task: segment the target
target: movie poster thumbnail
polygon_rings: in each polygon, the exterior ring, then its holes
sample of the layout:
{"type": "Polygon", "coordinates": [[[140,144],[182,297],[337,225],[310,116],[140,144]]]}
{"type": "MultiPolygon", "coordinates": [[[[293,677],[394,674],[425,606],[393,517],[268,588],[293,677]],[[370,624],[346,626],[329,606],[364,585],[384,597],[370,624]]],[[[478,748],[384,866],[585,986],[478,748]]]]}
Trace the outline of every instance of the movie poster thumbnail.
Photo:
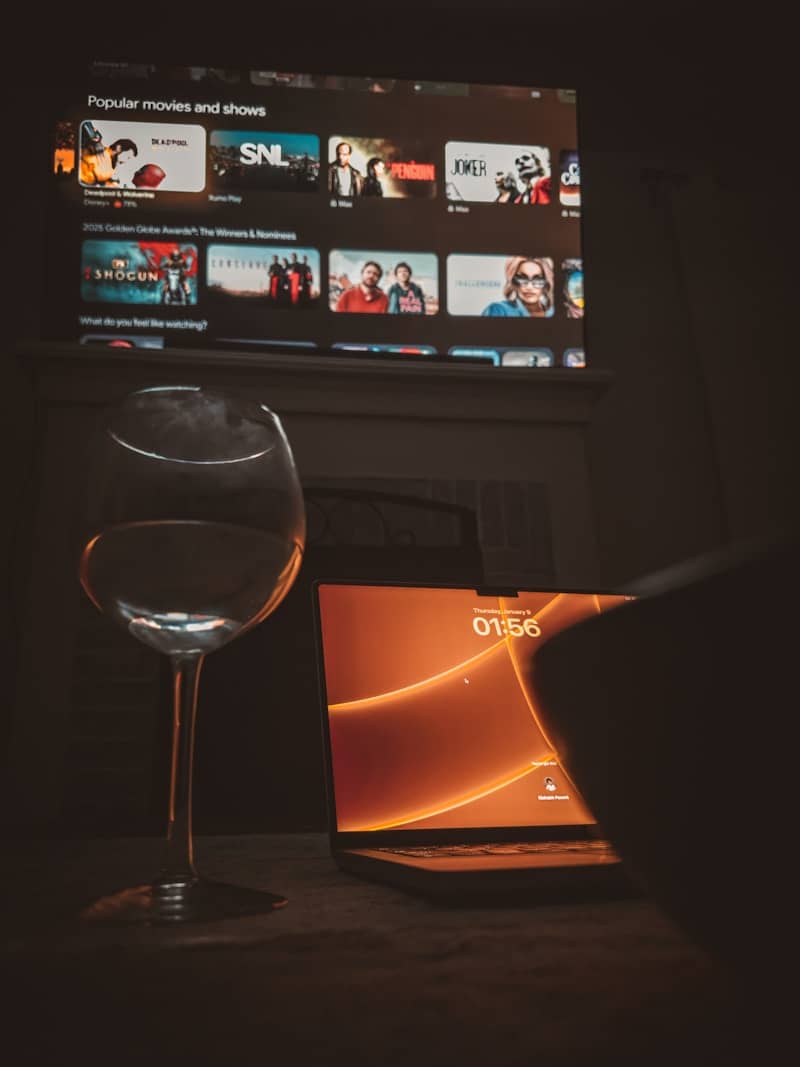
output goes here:
{"type": "Polygon", "coordinates": [[[501,365],[505,367],[553,367],[555,362],[553,350],[548,347],[522,348],[505,348],[501,354],[501,365]]]}
{"type": "Polygon", "coordinates": [[[317,192],[319,185],[320,155],[320,140],[315,134],[216,130],[211,132],[209,144],[210,173],[215,189],[260,190],[280,192],[317,192]]]}
{"type": "Polygon", "coordinates": [[[413,344],[396,344],[353,342],[338,342],[331,345],[332,350],[337,350],[364,355],[375,354],[414,357],[436,357],[437,349],[431,345],[413,344]]]}
{"type": "Polygon", "coordinates": [[[450,347],[447,353],[449,357],[467,360],[474,360],[480,363],[490,363],[495,366],[499,366],[500,362],[500,353],[498,349],[492,347],[472,346],[466,346],[460,345],[450,347]]]}
{"type": "Polygon", "coordinates": [[[584,368],[586,365],[585,352],[583,348],[573,347],[564,350],[562,360],[563,366],[569,368],[584,368]]]}
{"type": "Polygon", "coordinates": [[[434,253],[391,251],[332,250],[329,257],[329,309],[335,312],[364,313],[380,313],[406,315],[435,315],[439,309],[437,257],[434,253]]]}
{"type": "Polygon", "coordinates": [[[309,351],[316,350],[318,346],[316,342],[305,340],[265,338],[259,337],[234,337],[220,336],[217,341],[232,350],[257,352],[261,351],[268,352],[274,351],[285,354],[286,350],[309,351]]]}
{"type": "Polygon", "coordinates": [[[87,240],[82,244],[81,299],[87,302],[139,304],[174,306],[191,306],[197,304],[197,286],[198,254],[196,246],[188,243],[102,240],[87,240]]]}
{"type": "Polygon", "coordinates": [[[445,145],[445,191],[447,200],[490,203],[527,204],[549,204],[551,200],[551,166],[549,149],[542,146],[495,144],[450,141],[445,145]]]}
{"type": "Polygon", "coordinates": [[[437,186],[434,154],[429,147],[418,142],[405,141],[401,142],[388,138],[368,138],[336,135],[328,140],[327,189],[332,196],[338,198],[435,198],[437,186]]]}
{"type": "Polygon", "coordinates": [[[581,207],[581,192],[580,165],[578,152],[574,150],[561,150],[559,164],[559,201],[562,205],[570,207],[581,207]]]}
{"type": "Polygon", "coordinates": [[[585,306],[582,260],[578,258],[570,258],[563,260],[561,266],[562,288],[562,304],[567,318],[574,319],[580,319],[584,318],[585,306]]]}
{"type": "Polygon", "coordinates": [[[164,337],[152,335],[111,333],[91,333],[81,335],[80,344],[95,345],[117,348],[132,348],[163,349],[165,342],[164,337]]]}
{"type": "Polygon", "coordinates": [[[201,125],[172,123],[168,124],[118,121],[104,117],[96,123],[88,120],[81,122],[79,136],[79,183],[86,188],[100,186],[178,192],[199,192],[205,187],[206,130],[201,125]]]}
{"type": "Polygon", "coordinates": [[[459,316],[526,317],[550,318],[555,314],[554,265],[552,258],[544,256],[450,254],[447,260],[447,309],[449,314],[459,316]]]}
{"type": "Polygon", "coordinates": [[[496,366],[521,367],[554,367],[554,353],[549,347],[510,347],[506,348],[469,346],[455,346],[448,349],[448,355],[459,358],[470,358],[485,362],[489,361],[496,366]]]}
{"type": "Polygon", "coordinates": [[[66,120],[56,122],[54,133],[52,166],[54,175],[58,178],[66,177],[73,174],[76,162],[76,133],[74,124],[66,120]]]}
{"type": "Polygon", "coordinates": [[[243,300],[252,300],[276,309],[299,310],[310,309],[319,306],[320,290],[320,252],[315,248],[292,246],[210,244],[207,251],[206,268],[206,283],[210,293],[243,300]]]}

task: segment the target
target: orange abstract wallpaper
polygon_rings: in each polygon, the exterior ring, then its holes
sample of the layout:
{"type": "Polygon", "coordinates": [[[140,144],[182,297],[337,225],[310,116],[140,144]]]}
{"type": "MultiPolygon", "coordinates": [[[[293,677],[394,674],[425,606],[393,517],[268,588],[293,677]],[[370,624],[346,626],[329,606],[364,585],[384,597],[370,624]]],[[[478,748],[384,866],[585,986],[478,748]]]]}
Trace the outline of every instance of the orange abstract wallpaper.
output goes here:
{"type": "Polygon", "coordinates": [[[591,814],[562,767],[540,725],[527,683],[530,658],[544,639],[568,625],[622,603],[625,597],[567,593],[523,593],[511,598],[483,597],[468,589],[407,588],[329,584],[319,588],[335,801],[338,830],[549,825],[593,822],[591,814]]]}

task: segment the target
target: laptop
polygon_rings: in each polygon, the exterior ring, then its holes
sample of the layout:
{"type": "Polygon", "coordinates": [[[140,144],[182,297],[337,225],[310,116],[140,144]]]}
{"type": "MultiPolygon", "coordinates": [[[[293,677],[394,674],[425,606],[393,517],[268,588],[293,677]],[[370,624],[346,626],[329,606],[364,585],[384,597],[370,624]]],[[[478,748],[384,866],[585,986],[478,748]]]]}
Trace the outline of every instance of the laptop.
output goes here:
{"type": "Polygon", "coordinates": [[[447,903],[532,903],[635,893],[635,886],[559,759],[540,721],[528,681],[531,657],[548,637],[587,616],[614,609],[632,597],[616,593],[535,589],[493,590],[456,585],[318,580],[312,586],[315,620],[331,855],[341,870],[447,903]]]}

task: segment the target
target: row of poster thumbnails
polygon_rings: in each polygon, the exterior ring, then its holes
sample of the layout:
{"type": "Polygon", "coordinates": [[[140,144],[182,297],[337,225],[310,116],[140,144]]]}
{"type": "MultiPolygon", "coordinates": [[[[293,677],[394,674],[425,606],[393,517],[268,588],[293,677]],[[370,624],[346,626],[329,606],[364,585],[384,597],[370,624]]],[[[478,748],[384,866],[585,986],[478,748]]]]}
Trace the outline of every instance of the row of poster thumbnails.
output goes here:
{"type": "MultiPolygon", "coordinates": [[[[468,316],[582,319],[585,311],[582,259],[569,257],[556,264],[550,256],[520,254],[494,255],[452,253],[446,258],[446,305],[449,315],[468,316]]],[[[80,297],[85,303],[102,303],[195,306],[199,301],[200,252],[193,243],[102,240],[83,241],[80,297]]],[[[324,298],[330,311],[350,313],[436,315],[440,309],[439,261],[435,252],[335,249],[328,254],[327,287],[324,298]]],[[[247,301],[278,310],[303,311],[321,307],[323,298],[321,254],[317,248],[292,246],[209,244],[205,251],[204,300],[247,301]]]]}
{"type": "Polygon", "coordinates": [[[206,131],[202,125],[128,122],[107,119],[81,122],[77,135],[72,122],[60,122],[56,129],[53,168],[57,177],[75,177],[82,187],[166,192],[201,193],[209,178],[216,193],[251,191],[316,193],[322,188],[335,199],[431,199],[443,188],[445,199],[451,202],[546,205],[556,201],[565,207],[580,207],[580,163],[576,149],[559,149],[555,191],[550,147],[544,145],[446,141],[443,162],[436,159],[437,151],[424,142],[402,143],[388,137],[334,136],[328,139],[327,163],[322,163],[320,138],[316,134],[227,130],[206,131]]]}
{"type": "MultiPolygon", "coordinates": [[[[515,346],[509,347],[460,345],[450,347],[447,351],[448,358],[462,362],[482,363],[500,367],[551,368],[557,365],[567,368],[586,368],[584,347],[568,347],[562,350],[558,364],[553,349],[548,346],[515,346]]],[[[436,359],[439,354],[435,347],[422,344],[403,344],[356,342],[335,342],[329,348],[343,355],[407,357],[436,359]]],[[[81,335],[79,343],[126,349],[163,349],[167,340],[164,336],[151,333],[132,334],[117,332],[89,332],[81,335]]],[[[219,343],[253,351],[305,352],[313,354],[318,347],[314,341],[271,340],[240,338],[220,338],[219,343]]],[[[163,327],[164,321],[133,318],[130,323],[143,329],[163,327]]],[[[85,324],[91,317],[82,315],[85,324]]]]}

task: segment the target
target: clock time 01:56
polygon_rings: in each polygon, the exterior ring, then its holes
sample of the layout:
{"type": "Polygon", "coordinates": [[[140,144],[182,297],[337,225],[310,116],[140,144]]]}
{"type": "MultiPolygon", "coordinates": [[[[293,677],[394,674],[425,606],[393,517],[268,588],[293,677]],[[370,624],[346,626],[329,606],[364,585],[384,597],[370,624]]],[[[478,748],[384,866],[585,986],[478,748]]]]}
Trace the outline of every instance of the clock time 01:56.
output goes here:
{"type": "Polygon", "coordinates": [[[518,637],[524,636],[537,637],[541,636],[541,628],[536,618],[527,618],[523,621],[514,618],[502,619],[497,616],[490,616],[476,615],[472,621],[472,628],[478,636],[486,637],[491,635],[501,637],[509,636],[518,637]]]}

